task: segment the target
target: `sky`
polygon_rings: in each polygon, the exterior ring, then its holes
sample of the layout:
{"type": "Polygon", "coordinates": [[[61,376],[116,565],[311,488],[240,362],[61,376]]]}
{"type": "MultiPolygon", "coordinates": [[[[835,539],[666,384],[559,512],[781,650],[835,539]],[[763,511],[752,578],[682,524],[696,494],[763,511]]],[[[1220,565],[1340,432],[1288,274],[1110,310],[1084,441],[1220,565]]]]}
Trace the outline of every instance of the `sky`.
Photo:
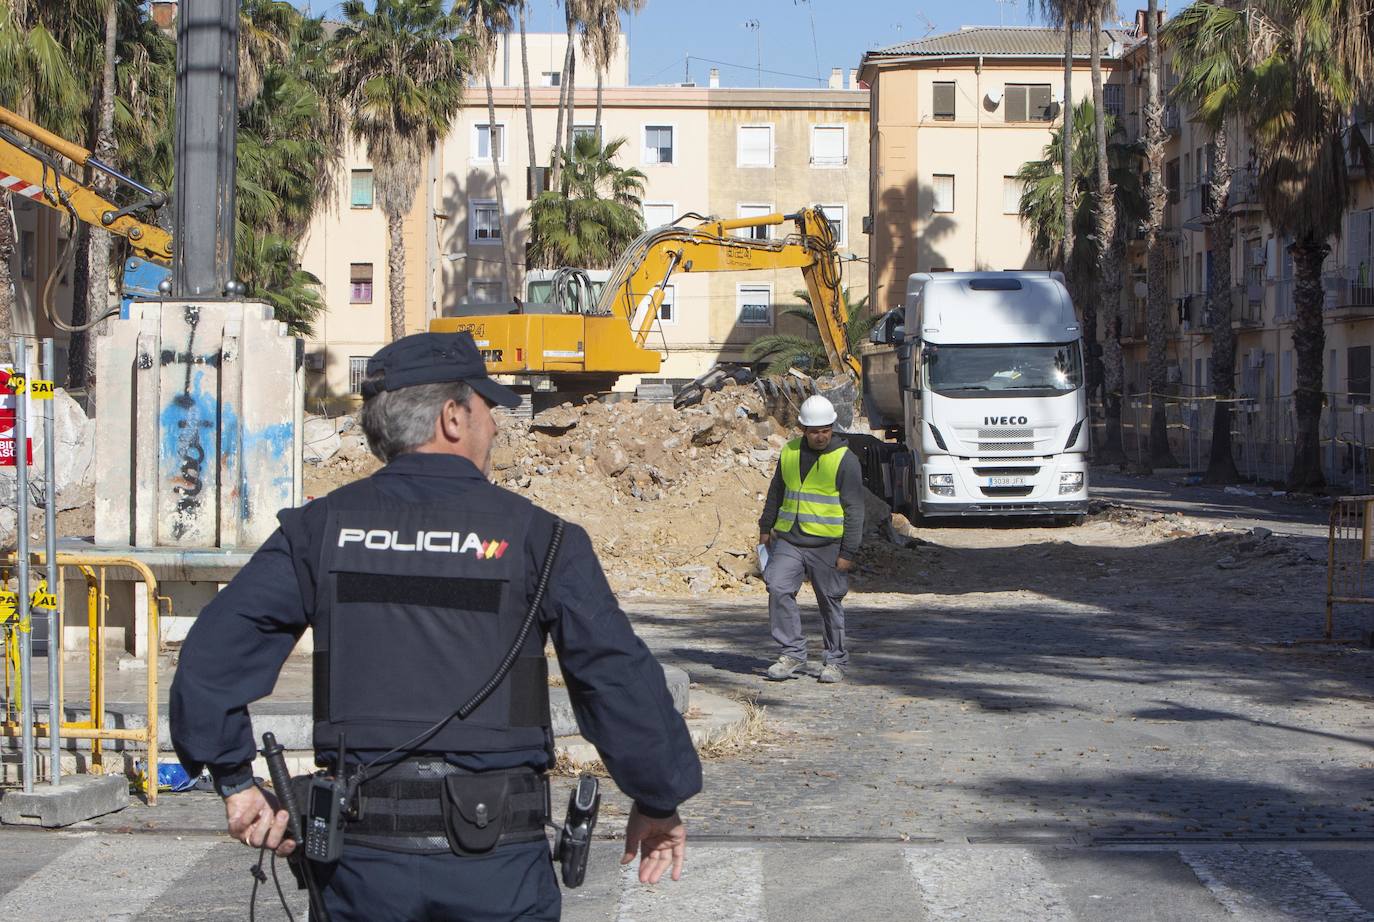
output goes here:
{"type": "MultiPolygon", "coordinates": [[[[683,83],[684,76],[704,86],[711,66],[719,67],[722,87],[763,85],[801,87],[823,85],[833,67],[855,68],[866,50],[917,39],[931,33],[953,31],[964,25],[1044,25],[1029,15],[1025,0],[817,0],[648,0],[644,10],[628,19],[632,84],[683,83]],[[746,22],[757,23],[757,30],[746,26],[746,22]]],[[[528,28],[532,31],[563,31],[563,9],[553,0],[529,0],[528,28]]],[[[333,0],[312,0],[313,12],[318,15],[333,0]]],[[[1131,15],[1137,4],[1121,2],[1121,13],[1131,15]]]]}

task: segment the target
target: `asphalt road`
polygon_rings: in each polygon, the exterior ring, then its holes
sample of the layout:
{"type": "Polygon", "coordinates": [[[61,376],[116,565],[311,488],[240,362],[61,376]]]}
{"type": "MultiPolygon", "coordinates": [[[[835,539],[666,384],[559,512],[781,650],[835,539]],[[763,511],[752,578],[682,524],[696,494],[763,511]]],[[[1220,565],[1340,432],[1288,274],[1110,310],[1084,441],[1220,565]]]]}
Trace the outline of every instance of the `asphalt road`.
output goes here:
{"type": "MultiPolygon", "coordinates": [[[[1034,547],[1004,529],[995,546],[969,548],[967,528],[951,534],[962,546],[915,548],[911,568],[932,574],[901,591],[862,584],[847,602],[853,666],[841,686],[822,686],[811,677],[769,684],[760,675],[772,655],[762,597],[630,601],[636,626],[660,659],[685,669],[705,688],[750,699],[764,710],[763,730],[738,752],[706,762],[706,790],[683,808],[692,834],[685,880],[644,888],[617,867],[614,841],[598,843],[586,887],[565,896],[569,920],[861,920],[1252,920],[1374,920],[1374,650],[1296,643],[1314,632],[1325,567],[1307,552],[1323,533],[1321,505],[1172,485],[1157,479],[1102,476],[1098,496],[1164,511],[1186,511],[1243,529],[1262,524],[1301,553],[1183,534],[1131,547],[1093,547],[1091,526],[1039,535],[1034,547]]],[[[253,854],[218,833],[223,815],[213,795],[187,793],[58,832],[0,829],[0,919],[246,919],[253,854]]],[[[626,803],[612,790],[598,830],[609,838],[622,828],[626,803]]],[[[259,919],[284,919],[270,890],[259,893],[259,919]]]]}

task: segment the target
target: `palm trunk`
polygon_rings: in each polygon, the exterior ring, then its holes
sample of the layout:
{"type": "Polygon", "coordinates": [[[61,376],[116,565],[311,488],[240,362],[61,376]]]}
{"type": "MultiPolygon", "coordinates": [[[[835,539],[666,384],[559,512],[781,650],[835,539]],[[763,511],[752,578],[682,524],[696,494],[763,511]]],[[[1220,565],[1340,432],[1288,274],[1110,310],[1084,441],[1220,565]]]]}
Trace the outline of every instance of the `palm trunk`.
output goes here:
{"type": "Polygon", "coordinates": [[[1321,282],[1321,268],[1330,248],[1324,241],[1308,236],[1293,244],[1295,318],[1293,326],[1293,341],[1297,364],[1295,393],[1296,435],[1294,459],[1287,486],[1291,490],[1317,492],[1325,487],[1325,479],[1321,463],[1320,426],[1323,402],[1322,379],[1325,342],[1323,322],[1324,293],[1321,282]]]}
{"type": "Polygon", "coordinates": [[[1068,274],[1071,263],[1074,245],[1073,233],[1074,221],[1074,185],[1072,164],[1073,144],[1073,113],[1072,82],[1074,21],[1066,17],[1064,24],[1065,47],[1064,58],[1064,91],[1061,105],[1063,141],[1062,148],[1062,199],[1064,219],[1063,250],[1064,271],[1068,274]]]}
{"type": "Polygon", "coordinates": [[[1167,425],[1167,312],[1169,308],[1163,234],[1167,191],[1164,182],[1165,136],[1159,82],[1158,0],[1150,0],[1147,14],[1148,54],[1148,100],[1145,113],[1146,129],[1146,154],[1150,174],[1148,192],[1149,209],[1147,271],[1148,298],[1147,319],[1147,373],[1150,396],[1150,421],[1148,462],[1151,467],[1173,467],[1177,465],[1169,447],[1167,425]]]}
{"type": "Polygon", "coordinates": [[[13,334],[13,317],[19,299],[13,272],[13,260],[17,247],[17,240],[14,229],[13,204],[10,196],[6,195],[0,205],[0,362],[11,362],[12,356],[10,344],[13,334]]]}
{"type": "Polygon", "coordinates": [[[596,97],[596,106],[594,128],[594,136],[600,145],[603,105],[604,75],[604,69],[598,68],[597,72],[596,97]]]}
{"type": "MultiPolygon", "coordinates": [[[[108,231],[93,227],[89,230],[85,263],[87,280],[85,286],[73,283],[72,324],[78,326],[104,314],[108,305],[110,281],[110,257],[112,238],[108,231]]],[[[107,0],[104,27],[104,55],[98,126],[92,148],[98,158],[108,163],[113,162],[116,154],[113,135],[116,37],[117,33],[117,5],[115,0],[107,0]]],[[[70,333],[69,346],[68,387],[91,389],[94,384],[94,356],[90,348],[90,336],[86,331],[70,333]]],[[[99,194],[109,197],[114,182],[98,171],[90,171],[92,186],[99,194]]],[[[78,251],[77,260],[83,255],[78,251]]]]}
{"type": "Polygon", "coordinates": [[[575,55],[569,58],[568,76],[567,117],[565,126],[564,147],[570,156],[573,149],[576,105],[575,100],[576,72],[576,62],[575,55]]]}
{"type": "Polygon", "coordinates": [[[1229,157],[1229,137],[1224,123],[1214,134],[1215,155],[1210,185],[1212,274],[1209,287],[1209,314],[1211,333],[1211,384],[1215,398],[1211,448],[1204,482],[1216,484],[1237,483],[1240,478],[1234,459],[1230,434],[1231,424],[1231,399],[1234,389],[1235,337],[1231,325],[1232,294],[1231,265],[1234,225],[1228,201],[1232,172],[1229,157]]]}
{"type": "MultiPolygon", "coordinates": [[[[1097,169],[1095,222],[1098,245],[1097,277],[1101,296],[1096,302],[1096,310],[1084,309],[1084,332],[1091,352],[1087,370],[1087,381],[1090,395],[1102,387],[1104,409],[1110,409],[1111,402],[1105,386],[1106,374],[1097,334],[1100,325],[1105,331],[1105,339],[1114,341],[1116,362],[1120,363],[1119,324],[1121,281],[1121,265],[1116,245],[1116,191],[1111,181],[1107,149],[1106,116],[1104,108],[1100,41],[1101,27],[1101,8],[1096,8],[1091,19],[1091,66],[1095,121],[1094,125],[1097,169]]],[[[1125,458],[1121,443],[1119,379],[1118,375],[1116,399],[1116,426],[1107,426],[1105,444],[1099,448],[1098,456],[1109,463],[1118,463],[1125,458]]]]}
{"type": "Polygon", "coordinates": [[[399,212],[387,214],[388,242],[388,281],[391,342],[406,336],[406,317],[404,291],[405,283],[404,214],[399,212]]]}
{"type": "MultiPolygon", "coordinates": [[[[492,155],[492,164],[495,180],[495,192],[498,211],[498,223],[502,255],[503,273],[503,285],[508,299],[514,291],[512,283],[512,268],[504,220],[505,214],[502,170],[496,148],[489,137],[489,150],[492,155]]],[[[493,89],[488,68],[485,77],[485,83],[489,121],[489,135],[496,125],[493,89]]],[[[506,141],[503,131],[502,140],[503,149],[506,141]]]]}
{"type": "Polygon", "coordinates": [[[562,161],[561,149],[567,101],[574,57],[574,22],[569,11],[566,20],[566,41],[565,58],[560,79],[560,89],[556,128],[553,142],[551,187],[556,191],[560,188],[562,161]]]}
{"type": "MultiPolygon", "coordinates": [[[[538,166],[538,161],[533,121],[533,115],[526,29],[526,4],[523,0],[519,5],[519,23],[521,43],[521,53],[524,87],[524,101],[526,120],[529,166],[533,168],[538,166]]],[[[539,190],[535,189],[536,196],[539,190]]]]}
{"type": "Polygon", "coordinates": [[[1125,245],[1119,235],[1112,240],[1109,258],[1116,267],[1114,278],[1115,290],[1110,289],[1104,279],[1103,302],[1108,312],[1103,321],[1105,329],[1103,382],[1105,423],[1104,442],[1098,456],[1103,463],[1123,464],[1126,460],[1122,438],[1121,418],[1124,378],[1124,360],[1121,345],[1121,267],[1125,258],[1125,245]]]}

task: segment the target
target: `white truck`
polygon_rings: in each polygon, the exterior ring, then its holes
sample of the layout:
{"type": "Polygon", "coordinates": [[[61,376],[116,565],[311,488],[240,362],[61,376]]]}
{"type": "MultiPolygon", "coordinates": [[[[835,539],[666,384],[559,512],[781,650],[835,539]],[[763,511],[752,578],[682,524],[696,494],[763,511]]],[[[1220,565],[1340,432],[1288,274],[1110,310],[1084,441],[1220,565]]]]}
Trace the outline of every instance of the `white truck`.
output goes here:
{"type": "Polygon", "coordinates": [[[1087,513],[1089,437],[1081,330],[1060,272],[1007,272],[916,273],[909,277],[904,305],[881,319],[862,351],[864,404],[871,423],[901,442],[887,453],[886,479],[893,508],[930,517],[957,516],[1042,515],[1075,518],[1087,513]]]}

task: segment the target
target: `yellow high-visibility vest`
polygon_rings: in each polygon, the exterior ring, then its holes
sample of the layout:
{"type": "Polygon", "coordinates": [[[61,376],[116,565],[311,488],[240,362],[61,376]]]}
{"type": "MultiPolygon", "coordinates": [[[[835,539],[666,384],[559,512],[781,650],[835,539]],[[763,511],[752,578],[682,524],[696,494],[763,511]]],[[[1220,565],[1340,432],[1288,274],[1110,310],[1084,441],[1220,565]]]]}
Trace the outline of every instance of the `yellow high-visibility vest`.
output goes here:
{"type": "Polygon", "coordinates": [[[844,516],[837,481],[840,464],[848,449],[844,445],[821,454],[803,481],[800,474],[801,438],[790,441],[783,449],[780,456],[780,468],[785,491],[773,529],[779,532],[791,531],[795,522],[806,535],[837,539],[844,536],[844,516]]]}

